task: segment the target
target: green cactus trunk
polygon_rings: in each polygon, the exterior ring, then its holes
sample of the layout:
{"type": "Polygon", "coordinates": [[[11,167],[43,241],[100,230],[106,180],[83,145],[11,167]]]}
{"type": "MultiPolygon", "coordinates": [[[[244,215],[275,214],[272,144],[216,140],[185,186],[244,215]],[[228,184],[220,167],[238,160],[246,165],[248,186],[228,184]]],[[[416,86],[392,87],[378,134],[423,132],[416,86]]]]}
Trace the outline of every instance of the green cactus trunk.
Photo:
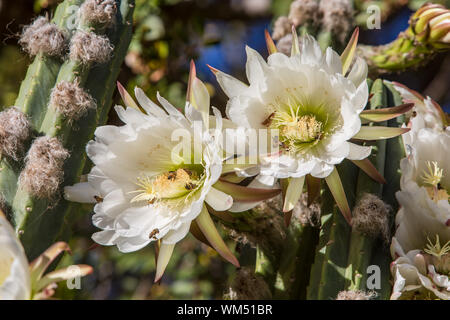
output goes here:
{"type": "MultiPolygon", "coordinates": [[[[348,251],[351,229],[336,205],[333,197],[327,188],[323,193],[322,197],[321,220],[321,228],[319,238],[319,243],[316,249],[314,260],[314,264],[312,265],[310,281],[307,290],[307,299],[314,300],[327,300],[334,299],[339,291],[345,286],[348,251]]],[[[350,207],[353,206],[355,198],[355,189],[358,170],[350,161],[345,161],[338,167],[339,175],[343,177],[342,181],[350,207]]]]}
{"type": "MultiPolygon", "coordinates": [[[[104,124],[112,102],[112,98],[115,88],[115,83],[130,42],[132,33],[132,18],[134,7],[134,1],[124,0],[117,0],[117,8],[116,23],[105,32],[114,48],[113,57],[106,63],[102,64],[82,65],[75,61],[68,60],[61,64],[57,73],[53,72],[54,79],[52,84],[48,83],[45,93],[41,92],[42,97],[36,105],[31,105],[30,109],[40,108],[39,119],[34,119],[31,113],[32,124],[38,129],[39,133],[52,137],[57,137],[71,154],[64,164],[64,181],[63,186],[76,183],[82,174],[86,161],[85,147],[88,141],[92,139],[96,127],[104,124]],[[78,80],[81,87],[93,97],[97,104],[97,108],[88,110],[79,120],[73,121],[66,120],[63,115],[53,108],[48,108],[50,92],[54,85],[62,81],[73,81],[74,79],[78,80]]],[[[70,223],[77,210],[71,209],[81,207],[62,199],[62,189],[57,199],[38,199],[18,186],[11,204],[12,210],[12,219],[24,247],[30,259],[34,258],[52,243],[67,237],[70,227],[70,223]]],[[[57,12],[64,12],[69,5],[79,4],[83,1],[66,1],[58,7],[57,12]]],[[[85,29],[90,26],[79,26],[78,29],[85,29]]],[[[21,92],[18,100],[25,94],[21,92]]],[[[23,85],[23,90],[27,89],[27,85],[23,85]]],[[[39,73],[40,78],[46,76],[39,73]]]]}
{"type": "MultiPolygon", "coordinates": [[[[40,127],[46,113],[50,97],[51,91],[55,84],[60,69],[64,62],[61,57],[52,57],[39,53],[34,59],[33,63],[29,67],[26,76],[21,85],[15,104],[24,114],[28,116],[33,130],[33,135],[38,134],[40,127]]],[[[22,160],[17,162],[7,158],[3,158],[0,162],[0,190],[7,207],[11,207],[17,188],[18,177],[23,164],[22,160]]],[[[73,12],[68,9],[72,6],[79,6],[82,0],[67,0],[57,7],[52,23],[56,24],[59,28],[65,31],[70,39],[72,32],[66,28],[67,24],[72,17],[73,12]]]]}
{"type": "MultiPolygon", "coordinates": [[[[367,269],[370,263],[370,259],[372,251],[377,239],[374,239],[353,229],[351,236],[347,272],[346,290],[367,290],[366,284],[367,280],[367,269]]],[[[361,198],[366,192],[381,197],[382,195],[383,185],[373,180],[361,170],[359,170],[357,185],[357,200],[361,198]]],[[[381,79],[377,79],[373,84],[371,88],[371,93],[373,96],[370,102],[370,109],[375,109],[388,106],[387,95],[387,91],[381,79]]],[[[381,175],[384,175],[386,146],[386,140],[381,140],[373,143],[371,156],[369,158],[381,175]]],[[[383,121],[380,125],[386,125],[383,121]]]]}
{"type": "MultiPolygon", "coordinates": [[[[375,239],[351,229],[346,225],[340,213],[334,206],[334,201],[331,195],[325,190],[322,200],[322,224],[319,243],[317,247],[307,293],[307,299],[335,299],[339,291],[350,290],[375,291],[378,299],[388,299],[391,291],[389,264],[391,259],[385,239],[375,239]],[[379,267],[380,280],[373,284],[379,283],[380,287],[367,286],[368,278],[372,273],[368,274],[370,264],[379,267]]],[[[398,207],[395,198],[394,192],[399,189],[399,182],[400,176],[399,165],[400,159],[404,157],[404,150],[400,136],[392,139],[376,141],[372,145],[372,153],[369,159],[389,183],[382,185],[372,179],[359,169],[355,171],[348,167],[345,162],[340,166],[342,170],[346,170],[346,174],[340,174],[351,206],[366,193],[374,194],[391,206],[395,212],[398,207]]],[[[383,107],[390,107],[401,104],[401,99],[398,93],[390,84],[378,79],[373,84],[369,81],[370,91],[373,95],[369,105],[371,109],[383,107]]],[[[403,119],[395,119],[379,125],[387,125],[397,127],[401,125],[403,119]]],[[[391,227],[393,220],[391,216],[391,227]]]]}

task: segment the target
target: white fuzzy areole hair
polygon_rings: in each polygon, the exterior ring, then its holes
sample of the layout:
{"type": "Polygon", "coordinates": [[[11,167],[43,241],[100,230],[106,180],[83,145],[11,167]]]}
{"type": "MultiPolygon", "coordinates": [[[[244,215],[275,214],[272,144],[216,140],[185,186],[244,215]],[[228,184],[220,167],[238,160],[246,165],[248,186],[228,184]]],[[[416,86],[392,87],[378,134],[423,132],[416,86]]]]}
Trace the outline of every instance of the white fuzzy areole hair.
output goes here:
{"type": "Polygon", "coordinates": [[[35,19],[33,23],[25,27],[22,32],[19,43],[30,56],[34,56],[39,53],[43,53],[50,56],[62,56],[66,49],[66,37],[64,32],[58,28],[58,26],[49,22],[48,18],[42,16],[35,19]]]}
{"type": "Polygon", "coordinates": [[[64,161],[69,157],[69,153],[58,139],[54,137],[43,136],[35,139],[26,157],[26,162],[25,167],[19,178],[20,186],[29,193],[38,198],[44,198],[51,199],[57,192],[64,176],[63,167],[64,161]]]}

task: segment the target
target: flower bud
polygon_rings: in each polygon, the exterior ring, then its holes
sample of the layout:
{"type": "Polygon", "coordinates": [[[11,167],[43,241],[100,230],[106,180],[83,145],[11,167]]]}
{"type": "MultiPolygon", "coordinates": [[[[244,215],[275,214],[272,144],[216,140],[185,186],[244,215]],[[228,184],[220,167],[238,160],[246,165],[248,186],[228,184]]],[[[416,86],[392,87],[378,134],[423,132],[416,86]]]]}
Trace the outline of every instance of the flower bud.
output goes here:
{"type": "Polygon", "coordinates": [[[418,41],[427,43],[432,45],[436,48],[448,48],[450,45],[450,10],[446,9],[444,6],[436,4],[426,4],[419,9],[410,19],[410,28],[407,33],[414,36],[418,41]]]}

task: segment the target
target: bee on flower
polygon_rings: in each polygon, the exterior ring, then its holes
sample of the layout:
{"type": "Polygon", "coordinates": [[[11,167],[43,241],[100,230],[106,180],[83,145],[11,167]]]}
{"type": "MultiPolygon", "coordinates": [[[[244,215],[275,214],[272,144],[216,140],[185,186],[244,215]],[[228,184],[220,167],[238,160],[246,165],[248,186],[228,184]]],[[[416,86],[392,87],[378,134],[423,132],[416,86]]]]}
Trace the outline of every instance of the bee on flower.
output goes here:
{"type": "Polygon", "coordinates": [[[95,203],[93,221],[94,225],[103,230],[93,235],[93,240],[102,245],[116,245],[121,252],[130,252],[138,250],[155,241],[159,246],[155,282],[161,278],[172,254],[175,244],[184,238],[190,231],[199,238],[203,239],[228,261],[239,267],[239,263],[223,241],[215,227],[208,211],[225,211],[231,208],[235,201],[256,202],[275,196],[280,190],[260,190],[242,187],[220,179],[222,174],[234,170],[233,165],[227,170],[223,164],[224,158],[221,142],[222,127],[225,121],[218,110],[213,107],[214,116],[210,116],[210,97],[206,87],[195,75],[195,66],[192,62],[184,114],[158,94],[162,108],[148,98],[141,89],[136,88],[135,93],[139,106],[119,83],[119,90],[127,107],[116,106],[115,110],[125,126],[105,126],[97,128],[94,140],[87,145],[87,154],[95,165],[84,182],[65,188],[65,199],[78,202],[95,203]]]}
{"type": "MultiPolygon", "coordinates": [[[[312,182],[317,184],[318,179],[324,178],[331,190],[341,211],[350,224],[351,214],[338,172],[335,167],[347,157],[373,177],[380,177],[367,158],[371,152],[371,147],[359,144],[354,141],[384,139],[396,136],[410,130],[406,128],[390,128],[378,126],[362,126],[362,121],[382,121],[396,116],[394,110],[385,110],[383,120],[376,116],[384,113],[380,109],[374,113],[369,110],[364,111],[369,96],[367,78],[367,63],[362,59],[354,56],[359,31],[356,29],[341,57],[330,46],[324,53],[315,39],[309,35],[303,36],[300,47],[298,41],[293,41],[290,57],[279,52],[267,32],[266,38],[270,54],[266,62],[255,50],[246,47],[247,57],[246,71],[249,85],[242,82],[216,69],[211,68],[222,88],[229,98],[226,111],[228,118],[239,127],[272,130],[276,131],[280,149],[279,154],[260,157],[260,175],[284,179],[289,179],[283,211],[288,213],[298,201],[307,174],[312,182]]],[[[405,113],[412,106],[400,106],[405,113]]],[[[296,31],[294,27],[292,39],[297,39],[296,31]]]]}

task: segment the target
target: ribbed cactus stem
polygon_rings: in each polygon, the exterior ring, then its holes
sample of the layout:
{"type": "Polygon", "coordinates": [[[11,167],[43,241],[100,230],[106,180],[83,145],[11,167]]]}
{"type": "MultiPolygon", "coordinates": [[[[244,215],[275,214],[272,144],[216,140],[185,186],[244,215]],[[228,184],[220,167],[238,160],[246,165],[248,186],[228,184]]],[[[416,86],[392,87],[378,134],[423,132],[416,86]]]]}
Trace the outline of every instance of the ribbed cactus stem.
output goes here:
{"type": "Polygon", "coordinates": [[[268,284],[269,288],[273,288],[275,282],[278,265],[277,257],[271,251],[264,248],[260,245],[257,245],[256,251],[255,274],[261,276],[264,281],[268,284]]]}
{"type": "MultiPolygon", "coordinates": [[[[62,57],[56,56],[49,56],[43,53],[38,53],[29,67],[25,78],[21,85],[15,104],[21,112],[28,116],[29,120],[34,131],[39,131],[40,126],[45,115],[50,97],[50,93],[55,84],[58,74],[60,68],[63,63],[62,57]]],[[[6,206],[11,208],[13,199],[17,189],[17,183],[20,170],[23,165],[22,161],[15,162],[7,158],[3,157],[0,161],[0,194],[2,194],[6,206]]],[[[82,0],[68,0],[59,5],[51,22],[55,24],[67,34],[67,39],[70,39],[71,33],[67,28],[67,24],[72,17],[73,12],[68,9],[69,7],[80,4],[82,0]]]]}
{"type": "MultiPolygon", "coordinates": [[[[321,222],[322,224],[319,236],[319,243],[316,249],[309,285],[307,289],[307,299],[319,299],[328,300],[333,299],[337,296],[338,292],[344,288],[346,279],[345,276],[351,228],[335,204],[334,199],[327,188],[322,195],[321,222]]],[[[344,161],[338,167],[339,175],[342,179],[343,186],[348,200],[349,206],[352,207],[355,199],[355,188],[358,170],[353,164],[348,161],[344,161]]]]}
{"type": "MultiPolygon", "coordinates": [[[[402,137],[399,136],[386,141],[386,157],[384,174],[388,183],[383,186],[383,199],[392,209],[391,211],[394,215],[398,210],[398,203],[395,197],[395,192],[400,189],[400,179],[401,175],[400,166],[400,160],[406,156],[402,137]]],[[[390,270],[391,257],[386,246],[383,242],[374,247],[374,253],[370,264],[380,266],[381,277],[380,282],[381,286],[380,290],[376,290],[378,294],[377,299],[389,299],[391,293],[390,270]]],[[[393,106],[402,104],[402,99],[400,95],[395,89],[392,84],[385,81],[384,84],[387,89],[389,105],[393,106]]],[[[405,121],[405,115],[389,120],[387,125],[394,127],[401,127],[405,121]]],[[[395,219],[395,216],[390,216],[390,229],[392,230],[395,219]]]]}
{"type": "MultiPolygon", "coordinates": [[[[73,58],[73,42],[70,57],[61,67],[56,81],[56,85],[53,89],[47,112],[40,127],[40,131],[50,137],[56,137],[71,154],[70,158],[64,162],[64,185],[70,185],[78,182],[86,162],[85,147],[88,141],[92,139],[96,126],[104,124],[109,111],[117,77],[131,38],[132,18],[134,7],[134,1],[122,0],[117,2],[117,12],[115,22],[109,29],[99,28],[98,32],[105,32],[114,50],[106,64],[73,58]],[[85,108],[84,113],[71,112],[55,106],[54,100],[67,93],[64,101],[71,103],[70,94],[74,95],[74,107],[85,108]],[[86,97],[80,99],[79,89],[86,97]],[[96,109],[89,107],[95,101],[96,109]],[[62,90],[57,95],[54,90],[62,90]],[[75,116],[70,118],[67,114],[75,116]]],[[[27,190],[19,187],[12,204],[13,218],[16,229],[20,231],[21,240],[29,257],[33,258],[44,248],[56,240],[66,236],[70,230],[71,212],[72,205],[63,199],[61,192],[55,194],[53,199],[47,198],[38,198],[27,190]],[[35,242],[39,237],[39,243],[35,242]]],[[[82,29],[92,32],[93,28],[82,21],[77,33],[82,29]]],[[[104,35],[99,41],[106,41],[104,35]]]]}
{"type": "MultiPolygon", "coordinates": [[[[351,236],[349,249],[348,266],[346,272],[347,279],[346,284],[346,290],[366,290],[367,268],[370,264],[373,249],[376,239],[369,235],[354,227],[351,236]]],[[[356,196],[358,201],[367,193],[381,197],[382,193],[383,185],[376,181],[370,178],[367,174],[360,170],[358,175],[356,196]]],[[[387,96],[387,92],[381,79],[377,79],[373,84],[370,91],[373,96],[370,101],[370,109],[375,109],[388,106],[387,96]]],[[[379,140],[372,144],[372,152],[369,158],[381,175],[384,173],[386,148],[386,140],[379,140]]],[[[356,225],[356,221],[357,217],[353,217],[356,225]]],[[[386,125],[383,121],[380,125],[386,125]]]]}
{"type": "MultiPolygon", "coordinates": [[[[19,107],[21,111],[29,116],[32,124],[36,130],[39,130],[41,124],[44,116],[47,109],[51,90],[54,86],[61,66],[64,62],[63,57],[51,57],[41,53],[35,57],[33,62],[28,69],[26,77],[22,83],[20,89],[15,105],[19,107]]],[[[66,0],[57,7],[52,22],[67,33],[69,41],[73,31],[68,29],[68,24],[73,18],[73,13],[69,8],[73,6],[79,6],[83,0],[66,0]]]]}
{"type": "Polygon", "coordinates": [[[277,274],[274,291],[274,298],[279,299],[306,299],[306,288],[309,282],[310,270],[314,257],[315,247],[317,244],[319,233],[319,228],[307,224],[303,224],[294,217],[289,227],[280,260],[280,265],[277,274]]]}
{"type": "MultiPolygon", "coordinates": [[[[383,186],[383,198],[392,208],[394,213],[398,211],[398,204],[395,195],[396,191],[400,190],[400,181],[401,173],[399,165],[401,159],[405,158],[406,155],[402,138],[402,136],[398,136],[387,140],[386,145],[385,177],[388,179],[388,183],[383,186]]],[[[384,81],[384,84],[387,89],[389,105],[395,106],[403,103],[400,95],[390,82],[384,81]]],[[[401,127],[405,122],[405,115],[402,115],[388,121],[388,126],[393,127],[401,127]]]]}

